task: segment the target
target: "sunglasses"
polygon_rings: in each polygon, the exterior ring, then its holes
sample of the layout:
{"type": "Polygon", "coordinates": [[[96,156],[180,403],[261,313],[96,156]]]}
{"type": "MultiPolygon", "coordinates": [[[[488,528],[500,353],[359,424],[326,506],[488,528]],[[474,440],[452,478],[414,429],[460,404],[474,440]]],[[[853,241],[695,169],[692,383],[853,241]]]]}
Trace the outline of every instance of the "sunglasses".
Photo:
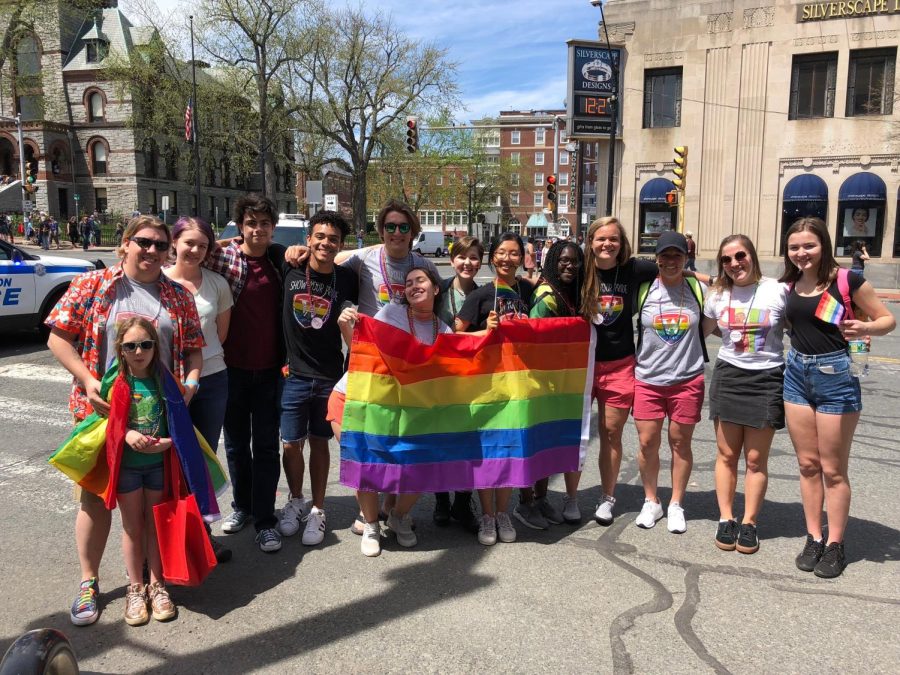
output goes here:
{"type": "Polygon", "coordinates": [[[143,351],[147,351],[153,348],[155,344],[155,340],[142,340],[144,341],[132,342],[123,342],[121,346],[124,352],[135,352],[139,348],[143,351]]]}
{"type": "Polygon", "coordinates": [[[411,228],[410,223],[398,223],[400,224],[392,223],[384,223],[384,229],[385,231],[392,234],[398,231],[402,234],[406,234],[410,232],[411,228]]]}
{"type": "MultiPolygon", "coordinates": [[[[738,251],[733,258],[736,261],[740,262],[746,259],[748,254],[744,251],[738,251]]],[[[732,261],[732,256],[724,255],[720,257],[720,262],[724,265],[729,265],[732,261]]]]}
{"type": "Polygon", "coordinates": [[[142,250],[147,251],[152,247],[158,252],[166,252],[170,247],[168,240],[157,240],[141,237],[135,237],[130,240],[139,246],[142,250]]]}

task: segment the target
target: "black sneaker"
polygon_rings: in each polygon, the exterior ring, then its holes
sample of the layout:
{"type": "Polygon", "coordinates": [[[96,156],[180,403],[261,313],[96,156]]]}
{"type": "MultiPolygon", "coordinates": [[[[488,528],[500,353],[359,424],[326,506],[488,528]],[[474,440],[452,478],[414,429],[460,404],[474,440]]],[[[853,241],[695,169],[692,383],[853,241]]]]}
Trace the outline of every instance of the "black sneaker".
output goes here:
{"type": "Polygon", "coordinates": [[[210,543],[216,559],[217,563],[225,563],[231,560],[232,556],[232,550],[215,537],[210,535],[210,543]]]}
{"type": "Polygon", "coordinates": [[[823,554],[824,548],[824,543],[820,541],[816,542],[811,534],[807,534],[806,542],[803,551],[797,557],[795,561],[797,568],[802,571],[809,572],[813,571],[823,554]]]}
{"type": "Polygon", "coordinates": [[[434,523],[439,526],[446,526],[450,524],[451,510],[451,504],[448,492],[435,493],[435,504],[433,516],[434,523]]]}
{"type": "Polygon", "coordinates": [[[736,545],[737,552],[747,554],[751,554],[756,552],[759,548],[759,543],[757,533],[757,529],[755,525],[748,523],[742,523],[739,527],[739,532],[736,545]]]}
{"type": "Polygon", "coordinates": [[[834,542],[826,547],[814,569],[814,573],[817,577],[826,578],[835,578],[841,575],[846,565],[843,543],[834,542]]]}
{"type": "Polygon", "coordinates": [[[467,530],[473,533],[478,533],[479,529],[479,522],[472,508],[472,492],[455,492],[453,504],[450,511],[451,517],[456,520],[467,530]]]}
{"type": "Polygon", "coordinates": [[[719,521],[715,539],[715,543],[718,548],[724,551],[733,551],[736,546],[738,525],[734,519],[726,521],[719,521]]]}

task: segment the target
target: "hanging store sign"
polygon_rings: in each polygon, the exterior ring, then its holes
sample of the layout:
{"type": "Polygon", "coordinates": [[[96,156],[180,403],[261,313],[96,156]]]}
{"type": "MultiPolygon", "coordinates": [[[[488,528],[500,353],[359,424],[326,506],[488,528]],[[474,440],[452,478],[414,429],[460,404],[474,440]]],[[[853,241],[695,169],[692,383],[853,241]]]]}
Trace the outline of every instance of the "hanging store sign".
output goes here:
{"type": "MultiPolygon", "coordinates": [[[[621,106],[621,97],[616,97],[620,90],[621,74],[621,49],[608,49],[600,42],[568,40],[567,114],[567,129],[571,138],[593,139],[610,134],[612,119],[612,106],[617,99],[621,106]]],[[[621,107],[618,111],[618,116],[621,121],[621,107]]]]}

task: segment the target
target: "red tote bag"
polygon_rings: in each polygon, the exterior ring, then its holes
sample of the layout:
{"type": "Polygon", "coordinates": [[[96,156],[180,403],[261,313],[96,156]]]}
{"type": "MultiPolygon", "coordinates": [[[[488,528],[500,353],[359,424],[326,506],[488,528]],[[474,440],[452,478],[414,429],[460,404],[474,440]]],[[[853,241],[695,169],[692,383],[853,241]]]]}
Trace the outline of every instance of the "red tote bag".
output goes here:
{"type": "Polygon", "coordinates": [[[168,584],[194,586],[201,584],[217,563],[194,494],[186,494],[179,460],[172,450],[168,450],[165,460],[167,478],[163,501],[153,507],[156,534],[162,563],[164,579],[168,584]]]}

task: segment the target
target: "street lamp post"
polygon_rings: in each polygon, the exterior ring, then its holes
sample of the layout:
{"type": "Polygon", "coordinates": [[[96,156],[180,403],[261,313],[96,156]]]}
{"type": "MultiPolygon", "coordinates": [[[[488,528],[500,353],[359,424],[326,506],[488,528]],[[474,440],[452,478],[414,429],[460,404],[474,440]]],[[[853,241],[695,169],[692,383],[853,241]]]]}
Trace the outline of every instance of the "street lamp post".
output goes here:
{"type": "Polygon", "coordinates": [[[609,141],[609,151],[607,184],[606,215],[612,215],[613,203],[614,176],[615,158],[616,154],[615,145],[618,122],[619,77],[618,65],[612,57],[612,52],[602,0],[590,0],[592,6],[600,8],[602,26],[603,26],[609,58],[613,71],[613,83],[615,88],[610,98],[611,110],[609,141]]]}
{"type": "Polygon", "coordinates": [[[22,203],[23,219],[25,214],[27,201],[24,190],[25,182],[25,173],[24,142],[21,115],[19,112],[15,118],[3,116],[0,116],[1,121],[15,122],[17,127],[17,136],[19,151],[20,180],[22,188],[22,203]]]}

